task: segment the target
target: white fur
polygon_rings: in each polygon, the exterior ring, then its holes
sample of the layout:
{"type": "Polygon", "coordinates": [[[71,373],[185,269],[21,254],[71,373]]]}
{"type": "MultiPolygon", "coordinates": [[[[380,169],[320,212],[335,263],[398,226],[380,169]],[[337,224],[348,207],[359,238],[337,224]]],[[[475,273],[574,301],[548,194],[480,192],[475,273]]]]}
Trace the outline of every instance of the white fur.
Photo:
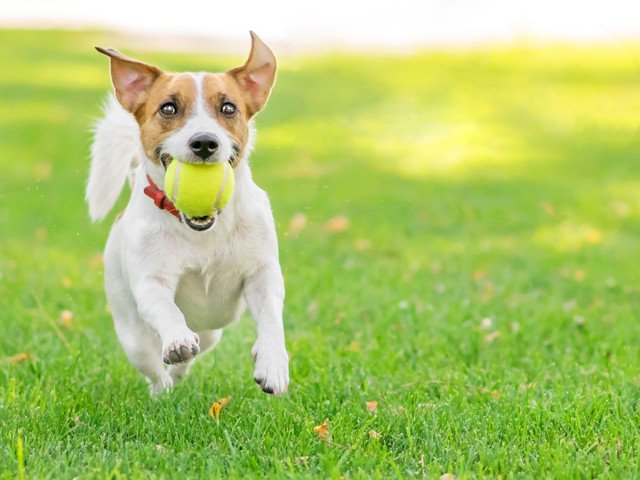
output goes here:
{"type": "Polygon", "coordinates": [[[133,116],[122,108],[113,95],[110,95],[105,103],[104,109],[105,117],[96,124],[93,144],[91,148],[91,157],[102,161],[92,161],[86,193],[91,220],[96,221],[103,219],[112,208],[118,197],[130,170],[138,166],[142,155],[142,147],[139,135],[139,128],[133,116]]]}
{"type": "MultiPolygon", "coordinates": [[[[254,378],[265,391],[281,394],[287,389],[289,377],[282,319],[284,285],[278,258],[277,238],[268,196],[253,182],[247,159],[249,148],[235,170],[236,187],[231,200],[218,217],[213,228],[203,232],[194,231],[170,214],[157,208],[143,192],[147,172],[159,186],[163,183],[164,169],[150,161],[141,151],[138,125],[119,105],[110,101],[95,133],[87,198],[92,219],[104,218],[117,198],[130,167],[138,162],[130,200],[121,218],[113,225],[105,251],[105,287],[117,334],[129,359],[147,378],[154,393],[168,389],[187,373],[193,355],[216,345],[224,327],[237,319],[248,306],[255,319],[258,335],[252,351],[255,362],[254,378]],[[187,362],[164,369],[163,359],[171,360],[179,352],[187,362]]],[[[194,116],[165,146],[169,153],[177,155],[180,141],[188,149],[186,127],[213,131],[231,145],[228,136],[200,104],[194,116]]]]}
{"type": "Polygon", "coordinates": [[[232,142],[227,132],[207,111],[206,102],[203,92],[203,85],[204,73],[191,74],[196,86],[196,107],[194,113],[180,130],[168,138],[163,144],[163,152],[167,152],[176,158],[186,159],[190,158],[196,162],[200,161],[189,148],[189,139],[195,134],[204,132],[213,133],[219,142],[219,146],[213,156],[213,161],[225,161],[232,155],[232,142]]]}

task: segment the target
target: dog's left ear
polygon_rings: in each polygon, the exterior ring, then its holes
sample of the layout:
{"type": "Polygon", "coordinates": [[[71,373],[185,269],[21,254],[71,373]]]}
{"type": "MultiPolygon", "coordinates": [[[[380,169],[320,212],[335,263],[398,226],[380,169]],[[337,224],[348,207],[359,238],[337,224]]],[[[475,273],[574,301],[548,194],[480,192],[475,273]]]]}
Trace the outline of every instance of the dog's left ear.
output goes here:
{"type": "Polygon", "coordinates": [[[243,66],[232,69],[228,72],[243,88],[246,92],[247,103],[249,108],[249,116],[251,117],[260,111],[266,103],[275,80],[276,70],[276,60],[274,55],[271,50],[267,47],[253,31],[251,31],[252,44],[250,54],[247,61],[243,66]]]}

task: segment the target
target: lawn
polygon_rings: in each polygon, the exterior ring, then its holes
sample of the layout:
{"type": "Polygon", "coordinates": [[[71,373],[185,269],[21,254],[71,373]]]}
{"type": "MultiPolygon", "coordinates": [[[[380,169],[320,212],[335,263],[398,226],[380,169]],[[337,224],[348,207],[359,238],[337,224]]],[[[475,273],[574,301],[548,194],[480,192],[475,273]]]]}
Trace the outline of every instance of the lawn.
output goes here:
{"type": "MultiPolygon", "coordinates": [[[[433,51],[401,56],[364,54],[281,57],[279,78],[269,105],[257,120],[259,135],[252,161],[255,181],[271,194],[287,291],[285,322],[292,380],[288,395],[278,398],[263,394],[253,381],[250,349],[256,334],[249,316],[227,330],[217,350],[200,358],[188,379],[164,397],[151,399],[141,376],[130,366],[116,338],[103,293],[101,254],[115,211],[104,224],[91,225],[83,199],[91,124],[109,87],[107,60],[91,48],[110,41],[104,32],[0,31],[0,168],[0,478],[236,478],[265,477],[375,478],[404,477],[625,478],[640,476],[640,48],[629,45],[590,47],[518,45],[433,51]],[[232,396],[217,420],[208,414],[213,401],[232,396]],[[313,428],[328,419],[329,436],[321,438],[313,428]],[[378,401],[376,413],[366,410],[371,401],[378,401]]],[[[117,47],[171,70],[219,70],[239,65],[244,58],[133,51],[118,43],[117,47]]]]}

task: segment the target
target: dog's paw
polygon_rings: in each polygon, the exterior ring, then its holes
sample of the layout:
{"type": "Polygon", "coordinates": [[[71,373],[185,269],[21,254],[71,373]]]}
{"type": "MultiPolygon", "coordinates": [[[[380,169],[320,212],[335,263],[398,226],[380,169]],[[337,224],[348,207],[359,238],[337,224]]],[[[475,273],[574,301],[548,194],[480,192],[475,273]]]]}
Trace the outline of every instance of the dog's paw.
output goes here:
{"type": "Polygon", "coordinates": [[[196,356],[199,352],[199,336],[186,327],[172,332],[163,339],[162,357],[165,364],[178,364],[187,362],[196,356]]]}
{"type": "Polygon", "coordinates": [[[260,386],[264,392],[271,394],[280,395],[286,392],[289,382],[289,362],[288,355],[284,346],[281,342],[261,341],[259,338],[252,350],[252,354],[255,361],[254,379],[260,386]]]}

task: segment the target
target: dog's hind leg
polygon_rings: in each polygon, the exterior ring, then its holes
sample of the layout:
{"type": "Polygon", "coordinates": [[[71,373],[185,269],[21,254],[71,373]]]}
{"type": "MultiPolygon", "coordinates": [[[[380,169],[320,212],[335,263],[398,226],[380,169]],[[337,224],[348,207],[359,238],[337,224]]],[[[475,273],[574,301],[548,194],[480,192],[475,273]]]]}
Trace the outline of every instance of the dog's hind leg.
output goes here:
{"type": "MultiPolygon", "coordinates": [[[[213,348],[219,341],[222,335],[223,329],[219,329],[217,330],[205,330],[196,332],[200,338],[200,354],[201,354],[208,350],[213,348]]],[[[181,381],[188,373],[193,363],[194,359],[192,359],[187,362],[180,364],[173,364],[168,367],[168,371],[175,385],[181,381]]]]}

